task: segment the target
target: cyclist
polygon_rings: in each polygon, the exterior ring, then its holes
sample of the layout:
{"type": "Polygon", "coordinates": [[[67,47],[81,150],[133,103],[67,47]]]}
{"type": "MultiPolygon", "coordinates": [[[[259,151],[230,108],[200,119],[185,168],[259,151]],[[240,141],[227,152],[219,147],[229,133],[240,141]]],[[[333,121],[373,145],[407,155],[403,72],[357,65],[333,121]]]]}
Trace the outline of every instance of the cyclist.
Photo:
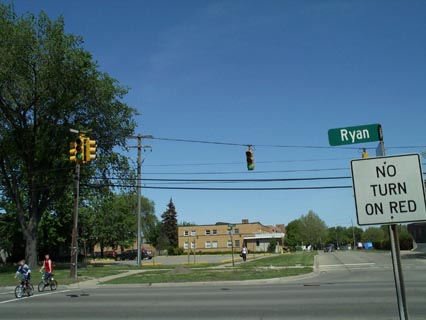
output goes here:
{"type": "Polygon", "coordinates": [[[15,279],[18,275],[21,275],[22,279],[24,282],[26,287],[28,288],[29,286],[29,282],[31,278],[31,271],[29,267],[25,262],[25,260],[21,260],[19,263],[19,266],[17,271],[15,275],[15,279]]]}
{"type": "Polygon", "coordinates": [[[52,275],[53,269],[52,262],[48,254],[45,255],[45,261],[44,259],[43,264],[40,270],[41,273],[43,269],[45,270],[44,279],[47,281],[52,275]]]}

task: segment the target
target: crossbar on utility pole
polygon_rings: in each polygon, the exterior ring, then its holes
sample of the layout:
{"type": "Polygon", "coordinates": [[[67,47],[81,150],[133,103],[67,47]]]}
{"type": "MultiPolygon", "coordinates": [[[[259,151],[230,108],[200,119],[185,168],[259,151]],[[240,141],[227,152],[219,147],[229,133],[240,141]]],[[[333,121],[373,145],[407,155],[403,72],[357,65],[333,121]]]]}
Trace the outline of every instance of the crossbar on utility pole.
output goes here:
{"type": "Polygon", "coordinates": [[[137,180],[137,266],[140,267],[142,259],[141,258],[141,248],[142,244],[141,229],[141,190],[142,168],[142,157],[141,152],[143,148],[151,148],[148,146],[143,146],[141,141],[145,138],[154,138],[150,135],[142,135],[138,134],[140,135],[128,137],[132,139],[137,139],[138,143],[136,147],[128,147],[131,148],[138,148],[138,153],[137,160],[138,166],[137,171],[138,175],[137,180]]]}

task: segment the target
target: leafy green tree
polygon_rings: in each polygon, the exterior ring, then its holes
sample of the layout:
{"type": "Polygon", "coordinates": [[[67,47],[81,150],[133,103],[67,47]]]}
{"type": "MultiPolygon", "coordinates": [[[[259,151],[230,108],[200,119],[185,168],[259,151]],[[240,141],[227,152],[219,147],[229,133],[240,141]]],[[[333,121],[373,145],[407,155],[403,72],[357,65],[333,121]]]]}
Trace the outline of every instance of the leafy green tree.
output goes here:
{"type": "Polygon", "coordinates": [[[157,233],[157,226],[159,222],[157,217],[155,214],[155,205],[153,201],[149,199],[142,196],[141,206],[142,222],[142,226],[141,226],[145,241],[152,245],[153,245],[150,240],[154,238],[157,233]]]}
{"type": "Polygon", "coordinates": [[[363,232],[362,239],[363,241],[380,242],[385,240],[385,233],[382,228],[376,227],[369,227],[363,232]]]}
{"type": "Polygon", "coordinates": [[[316,248],[320,247],[327,238],[327,227],[325,223],[317,214],[310,210],[307,215],[302,215],[299,219],[301,223],[300,228],[303,242],[307,245],[311,245],[316,248]]]}
{"type": "MultiPolygon", "coordinates": [[[[25,250],[24,246],[21,240],[22,236],[19,221],[17,216],[13,210],[5,209],[6,211],[0,213],[0,250],[3,250],[3,256],[1,260],[6,257],[10,261],[16,261],[22,258],[24,254],[25,250]]],[[[2,204],[1,207],[9,207],[9,204],[2,204]]]]}
{"type": "MultiPolygon", "coordinates": [[[[100,245],[102,256],[105,247],[111,247],[116,250],[119,246],[122,249],[131,247],[137,237],[137,198],[135,194],[111,194],[108,196],[103,196],[92,199],[90,205],[81,209],[80,236],[81,241],[86,243],[86,246],[92,249],[96,243],[100,245]]],[[[151,219],[150,215],[154,213],[153,202],[143,197],[142,198],[142,213],[145,230],[150,229],[145,222],[151,219]]]]}
{"type": "Polygon", "coordinates": [[[362,241],[363,229],[359,227],[348,227],[346,231],[346,236],[352,240],[350,242],[352,245],[354,240],[353,239],[355,235],[355,242],[357,243],[362,241]]]}
{"type": "Polygon", "coordinates": [[[270,239],[267,250],[270,253],[275,253],[277,245],[278,244],[277,239],[273,238],[271,239],[270,239]]]}
{"type": "Polygon", "coordinates": [[[302,239],[301,230],[302,226],[301,225],[301,220],[300,222],[299,218],[288,223],[286,227],[286,234],[284,240],[284,245],[289,247],[291,251],[295,251],[297,246],[301,245],[303,240],[302,239]]]}
{"type": "MultiPolygon", "coordinates": [[[[152,229],[150,233],[146,235],[146,241],[154,247],[160,250],[159,243],[161,232],[162,223],[161,221],[157,221],[154,228],[152,229]]],[[[162,248],[160,249],[165,249],[166,247],[162,248]]]]}
{"type": "MultiPolygon", "coordinates": [[[[178,234],[177,215],[176,208],[171,198],[167,206],[167,210],[162,214],[162,225],[160,233],[160,238],[167,238],[169,246],[172,248],[178,248],[178,234]]],[[[162,241],[158,241],[159,243],[162,241]]]]}
{"type": "Polygon", "coordinates": [[[338,245],[338,246],[343,245],[351,244],[353,242],[352,238],[352,229],[340,226],[335,226],[337,227],[332,227],[328,228],[328,232],[327,243],[332,243],[338,245]]]}
{"type": "Polygon", "coordinates": [[[90,137],[98,140],[98,159],[93,165],[82,168],[81,183],[87,183],[96,170],[103,181],[118,171],[126,174],[127,160],[116,153],[116,146],[124,146],[126,137],[133,133],[135,126],[133,118],[135,111],[121,101],[127,90],[119,85],[117,81],[99,70],[90,53],[82,48],[83,38],[64,33],[64,21],[62,17],[52,21],[43,11],[38,15],[18,16],[11,5],[0,4],[0,198],[15,205],[12,211],[17,215],[25,245],[25,256],[30,265],[35,267],[37,260],[39,225],[44,214],[52,210],[54,203],[66,194],[72,192],[73,178],[73,165],[68,161],[69,143],[76,138],[75,134],[70,133],[69,128],[90,132],[90,137]]]}

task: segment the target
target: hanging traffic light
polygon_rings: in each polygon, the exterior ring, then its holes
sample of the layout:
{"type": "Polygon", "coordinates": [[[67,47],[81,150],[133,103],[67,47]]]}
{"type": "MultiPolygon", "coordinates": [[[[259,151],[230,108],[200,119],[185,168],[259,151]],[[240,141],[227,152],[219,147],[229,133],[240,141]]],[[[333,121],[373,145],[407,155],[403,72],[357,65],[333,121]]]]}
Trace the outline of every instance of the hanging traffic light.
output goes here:
{"type": "Polygon", "coordinates": [[[76,152],[77,143],[75,142],[71,142],[70,144],[69,157],[70,161],[76,162],[76,156],[77,150],[76,152]]]}
{"type": "Polygon", "coordinates": [[[253,151],[249,146],[249,148],[246,152],[247,169],[251,171],[252,170],[254,170],[254,160],[253,151]]]}
{"type": "Polygon", "coordinates": [[[369,158],[369,154],[367,153],[366,148],[364,148],[362,154],[362,158],[364,159],[369,158]]]}
{"type": "Polygon", "coordinates": [[[85,156],[84,160],[86,163],[95,160],[97,157],[97,145],[96,140],[91,140],[89,137],[85,138],[85,144],[84,142],[85,148],[85,156]]]}
{"type": "Polygon", "coordinates": [[[82,163],[84,159],[84,143],[83,139],[85,139],[81,136],[77,139],[76,140],[76,153],[75,157],[76,159],[75,161],[79,163],[82,163]]]}

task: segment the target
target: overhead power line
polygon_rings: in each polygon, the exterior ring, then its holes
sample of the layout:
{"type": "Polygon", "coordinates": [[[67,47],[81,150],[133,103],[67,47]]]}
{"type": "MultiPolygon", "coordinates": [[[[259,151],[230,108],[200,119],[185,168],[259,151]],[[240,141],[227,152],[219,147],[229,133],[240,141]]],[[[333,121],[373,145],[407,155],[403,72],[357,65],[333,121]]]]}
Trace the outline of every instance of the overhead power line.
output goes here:
{"type": "MultiPolygon", "coordinates": [[[[247,171],[217,171],[215,172],[209,171],[207,172],[146,172],[145,175],[218,175],[239,174],[247,174],[247,171]]],[[[350,170],[350,166],[346,168],[340,168],[318,169],[306,169],[284,170],[275,170],[253,171],[248,174],[252,175],[254,174],[277,173],[285,173],[308,172],[314,172],[331,171],[335,171],[350,170]]]]}
{"type": "MultiPolygon", "coordinates": [[[[174,182],[278,182],[301,181],[309,181],[328,180],[351,179],[351,176],[336,176],[332,177],[315,177],[293,178],[282,178],[260,179],[176,179],[146,178],[142,178],[141,181],[174,182]]],[[[113,180],[125,180],[138,181],[138,179],[132,178],[107,178],[113,180]]]]}
{"type": "MultiPolygon", "coordinates": [[[[352,188],[352,186],[347,186],[343,185],[339,186],[322,186],[300,187],[279,187],[249,188],[236,188],[214,187],[170,187],[164,186],[166,187],[152,186],[146,185],[142,188],[147,189],[152,189],[175,190],[189,190],[212,191],[261,191],[296,190],[305,190],[338,189],[345,189],[352,188]]],[[[110,184],[104,184],[98,185],[91,184],[81,185],[83,186],[95,188],[111,187],[124,188],[134,188],[134,185],[110,184]]]]}

